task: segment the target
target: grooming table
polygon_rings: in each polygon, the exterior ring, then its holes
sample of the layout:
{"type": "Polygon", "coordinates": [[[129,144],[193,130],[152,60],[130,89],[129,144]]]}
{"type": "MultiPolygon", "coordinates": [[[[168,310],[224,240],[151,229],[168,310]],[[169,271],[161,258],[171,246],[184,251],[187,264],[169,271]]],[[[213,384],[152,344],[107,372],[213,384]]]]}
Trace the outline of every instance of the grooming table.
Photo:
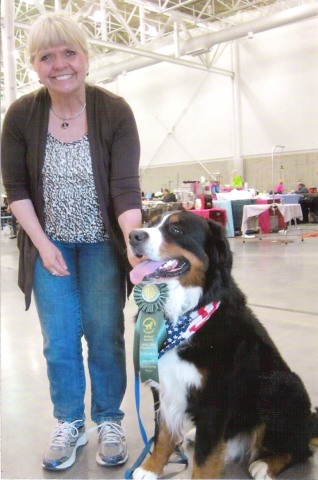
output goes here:
{"type": "MultiPolygon", "coordinates": [[[[287,243],[288,226],[291,226],[291,221],[294,220],[295,226],[296,231],[297,229],[297,224],[296,219],[302,219],[303,217],[301,207],[299,204],[278,204],[274,203],[270,204],[263,204],[245,205],[243,208],[243,214],[241,230],[244,242],[246,238],[255,238],[255,236],[252,237],[245,234],[248,229],[248,220],[253,217],[257,218],[264,212],[272,208],[277,208],[281,214],[284,220],[285,224],[285,228],[283,232],[285,236],[285,243],[287,243]]],[[[302,229],[299,229],[301,234],[301,240],[303,241],[302,229]]],[[[259,237],[261,240],[261,234],[259,233],[259,237]]]]}

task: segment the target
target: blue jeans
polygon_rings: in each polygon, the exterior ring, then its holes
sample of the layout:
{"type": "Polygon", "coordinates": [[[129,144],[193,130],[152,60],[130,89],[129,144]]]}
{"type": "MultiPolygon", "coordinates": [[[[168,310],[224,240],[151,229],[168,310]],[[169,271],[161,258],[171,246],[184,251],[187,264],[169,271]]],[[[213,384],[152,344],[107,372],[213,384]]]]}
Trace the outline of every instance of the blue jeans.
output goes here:
{"type": "Polygon", "coordinates": [[[91,382],[91,419],[98,424],[106,420],[121,420],[124,415],[120,408],[126,387],[126,373],[124,332],[125,272],[120,266],[112,245],[109,241],[88,244],[68,243],[53,241],[62,253],[71,275],[64,277],[52,276],[43,266],[40,257],[36,262],[34,276],[34,296],[43,334],[44,352],[47,364],[51,398],[54,406],[54,417],[61,421],[85,420],[84,394],[86,386],[82,348],[82,336],[86,339],[88,350],[88,366],[91,382]]]}

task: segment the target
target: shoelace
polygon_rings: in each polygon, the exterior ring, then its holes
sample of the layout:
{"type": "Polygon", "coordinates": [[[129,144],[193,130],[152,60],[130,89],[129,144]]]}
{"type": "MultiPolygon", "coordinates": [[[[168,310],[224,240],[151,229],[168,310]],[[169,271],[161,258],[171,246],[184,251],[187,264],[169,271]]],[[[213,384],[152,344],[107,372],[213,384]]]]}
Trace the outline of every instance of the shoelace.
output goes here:
{"type": "Polygon", "coordinates": [[[79,431],[77,427],[74,425],[78,422],[76,421],[71,423],[65,422],[61,424],[53,431],[52,436],[53,439],[51,445],[53,447],[64,447],[69,446],[71,442],[71,438],[75,438],[79,435],[79,431]]]}
{"type": "Polygon", "coordinates": [[[100,439],[102,443],[118,443],[119,439],[119,437],[124,437],[124,435],[123,430],[121,426],[115,423],[111,422],[105,422],[97,427],[101,428],[100,429],[99,434],[99,439],[100,439]]]}

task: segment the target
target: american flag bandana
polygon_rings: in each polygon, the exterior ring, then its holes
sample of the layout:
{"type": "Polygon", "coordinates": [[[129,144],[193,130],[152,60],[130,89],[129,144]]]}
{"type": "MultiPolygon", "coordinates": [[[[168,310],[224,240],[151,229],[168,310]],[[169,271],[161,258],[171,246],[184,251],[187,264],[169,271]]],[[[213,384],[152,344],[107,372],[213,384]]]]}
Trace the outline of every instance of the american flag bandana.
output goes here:
{"type": "Polygon", "coordinates": [[[219,307],[221,302],[219,301],[214,301],[209,304],[194,311],[186,315],[180,316],[176,324],[174,326],[169,320],[165,319],[165,323],[168,336],[159,352],[159,359],[167,352],[189,338],[193,334],[199,330],[219,307]]]}

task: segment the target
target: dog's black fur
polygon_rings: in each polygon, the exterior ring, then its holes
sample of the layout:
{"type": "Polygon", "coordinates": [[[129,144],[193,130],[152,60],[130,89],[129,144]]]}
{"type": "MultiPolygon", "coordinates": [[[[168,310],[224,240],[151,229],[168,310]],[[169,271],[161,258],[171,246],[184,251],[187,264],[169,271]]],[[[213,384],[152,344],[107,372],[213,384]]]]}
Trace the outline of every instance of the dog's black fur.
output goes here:
{"type": "MultiPolygon", "coordinates": [[[[149,253],[155,253],[153,260],[175,258],[179,256],[188,261],[188,270],[177,276],[158,277],[150,275],[145,281],[166,282],[169,288],[171,281],[181,289],[197,288],[202,292],[197,306],[202,306],[216,300],[220,301],[220,307],[198,332],[177,348],[177,355],[182,361],[195,366],[201,378],[200,387],[186,387],[186,412],[196,425],[193,478],[220,478],[226,443],[237,438],[237,445],[248,438],[247,445],[251,476],[258,479],[274,478],[293,463],[307,459],[313,453],[308,445],[318,422],[311,410],[310,400],[303,384],[297,374],[291,371],[265,329],[248,306],[244,295],[234,280],[231,273],[233,257],[222,225],[201,218],[190,212],[174,212],[164,216],[153,228],[136,230],[131,233],[130,240],[132,249],[136,255],[150,257],[149,253]],[[156,241],[152,238],[156,232],[156,241]]],[[[178,436],[170,427],[169,419],[164,416],[159,421],[155,450],[149,460],[136,471],[134,478],[158,478],[171,453],[178,436]]],[[[178,290],[174,290],[175,302],[179,303],[176,296],[178,290]]],[[[180,367],[171,363],[171,370],[180,367]]],[[[161,384],[158,388],[161,397],[161,384]]]]}

